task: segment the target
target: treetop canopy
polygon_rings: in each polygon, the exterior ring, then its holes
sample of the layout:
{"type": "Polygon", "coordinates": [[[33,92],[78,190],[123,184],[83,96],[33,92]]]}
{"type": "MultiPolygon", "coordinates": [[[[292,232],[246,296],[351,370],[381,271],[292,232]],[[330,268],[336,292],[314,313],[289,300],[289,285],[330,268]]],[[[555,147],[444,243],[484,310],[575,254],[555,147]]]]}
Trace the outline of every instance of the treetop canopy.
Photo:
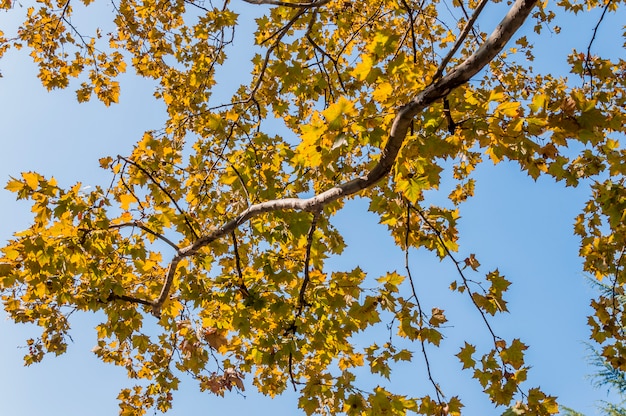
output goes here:
{"type": "Polygon", "coordinates": [[[626,152],[622,143],[626,126],[626,65],[623,47],[610,57],[594,55],[594,41],[606,14],[620,11],[621,0],[546,3],[524,0],[507,2],[445,1],[253,0],[216,2],[189,0],[114,0],[106,4],[110,15],[93,14],[100,1],[40,0],[26,6],[3,0],[0,7],[24,20],[15,33],[0,33],[0,55],[11,49],[25,49],[38,67],[38,78],[46,89],[74,88],[79,102],[97,99],[109,107],[120,100],[120,75],[128,71],[154,81],[154,96],[167,106],[163,128],[144,132],[130,154],[101,158],[100,165],[111,172],[112,181],[87,192],[80,183],[66,188],[33,171],[11,179],[5,187],[32,204],[33,224],[5,244],[0,259],[0,290],[5,310],[14,321],[39,324],[42,336],[27,340],[26,364],[38,363],[46,353],[64,354],[70,332],[69,315],[78,311],[98,312],[96,356],[125,368],[137,385],[120,390],[121,415],[142,415],[151,407],[167,412],[183,373],[198,381],[201,390],[220,395],[243,388],[246,375],[261,393],[275,397],[289,388],[299,391],[299,407],[308,414],[391,414],[460,415],[464,400],[431,373],[427,352],[439,346],[448,328],[444,305],[427,310],[420,302],[410,267],[371,277],[361,268],[328,271],[325,259],[342,253],[345,241],[330,221],[348,198],[363,197],[402,251],[421,248],[454,263],[459,276],[449,287],[472,305],[490,335],[487,349],[467,340],[454,356],[504,414],[557,414],[557,400],[539,388],[524,385],[528,370],[523,339],[503,339],[490,325],[491,316],[507,311],[506,292],[511,282],[498,270],[483,270],[476,255],[458,258],[458,221],[463,203],[474,194],[476,166],[484,162],[514,161],[531,177],[549,176],[567,186],[591,186],[592,195],[574,224],[585,272],[613,286],[592,302],[595,314],[588,319],[592,338],[601,348],[603,357],[616,369],[626,370],[626,316],[616,296],[624,296],[626,236],[626,152]],[[569,77],[535,70],[533,44],[558,31],[565,14],[584,15],[594,8],[602,11],[593,32],[567,59],[569,77]],[[386,381],[400,362],[424,360],[431,393],[415,396],[397,392],[386,381]],[[447,172],[455,183],[444,204],[432,205],[425,193],[438,188],[447,172]],[[250,62],[251,76],[240,81],[225,74],[229,60],[241,61],[243,56],[250,62]],[[359,333],[388,327],[389,339],[364,340],[359,333]],[[102,29],[83,31],[95,23],[102,29]],[[248,18],[251,8],[260,17],[248,18]],[[239,38],[252,30],[252,39],[239,38]]]}

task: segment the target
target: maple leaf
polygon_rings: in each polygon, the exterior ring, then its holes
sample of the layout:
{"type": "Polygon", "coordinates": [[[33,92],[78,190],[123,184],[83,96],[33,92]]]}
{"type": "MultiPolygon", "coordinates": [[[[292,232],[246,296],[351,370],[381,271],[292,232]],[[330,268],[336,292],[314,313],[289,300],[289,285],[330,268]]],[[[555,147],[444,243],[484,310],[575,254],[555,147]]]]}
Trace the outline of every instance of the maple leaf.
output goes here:
{"type": "Polygon", "coordinates": [[[464,259],[465,267],[469,267],[473,269],[472,270],[476,271],[480,265],[474,254],[470,254],[470,256],[464,259]]]}

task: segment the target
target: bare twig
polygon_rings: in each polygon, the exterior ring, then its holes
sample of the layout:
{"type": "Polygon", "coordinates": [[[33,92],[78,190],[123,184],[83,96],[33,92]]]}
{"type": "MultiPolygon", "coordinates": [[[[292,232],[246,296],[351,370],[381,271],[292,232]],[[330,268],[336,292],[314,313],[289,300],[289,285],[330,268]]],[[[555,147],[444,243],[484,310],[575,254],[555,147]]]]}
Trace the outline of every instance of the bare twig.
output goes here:
{"type": "Polygon", "coordinates": [[[288,368],[289,372],[290,380],[292,384],[294,391],[297,391],[297,386],[295,385],[299,384],[295,381],[295,378],[293,372],[293,354],[290,350],[288,360],[288,368]]]}

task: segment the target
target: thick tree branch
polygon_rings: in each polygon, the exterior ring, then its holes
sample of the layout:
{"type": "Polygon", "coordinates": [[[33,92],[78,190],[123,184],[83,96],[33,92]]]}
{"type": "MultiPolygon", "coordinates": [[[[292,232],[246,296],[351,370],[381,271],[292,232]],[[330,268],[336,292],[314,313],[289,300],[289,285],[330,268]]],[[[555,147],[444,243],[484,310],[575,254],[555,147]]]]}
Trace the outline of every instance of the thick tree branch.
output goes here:
{"type": "Polygon", "coordinates": [[[152,303],[152,312],[156,317],[160,317],[160,312],[163,305],[167,299],[169,295],[170,291],[178,265],[183,258],[182,256],[176,255],[172,260],[168,269],[166,276],[164,285],[157,300],[152,303]]]}
{"type": "Polygon", "coordinates": [[[295,8],[313,8],[322,6],[330,2],[330,0],[320,0],[308,2],[289,2],[277,0],[242,0],[246,2],[246,3],[259,5],[263,4],[295,8]]]}
{"type": "Polygon", "coordinates": [[[516,0],[507,14],[476,52],[440,79],[427,87],[409,103],[399,108],[391,129],[389,136],[378,163],[368,174],[336,186],[310,198],[288,198],[268,201],[252,205],[231,220],[198,239],[187,247],[182,248],[173,259],[167,274],[163,289],[159,298],[153,305],[153,311],[157,314],[171,287],[175,269],[182,258],[196,254],[199,250],[231,232],[250,219],[268,212],[293,210],[298,211],[316,211],[336,200],[356,193],[372,186],[385,177],[391,170],[406,137],[412,121],[415,116],[435,101],[444,97],[453,89],[465,83],[495,58],[528,16],[538,0],[516,0]]]}

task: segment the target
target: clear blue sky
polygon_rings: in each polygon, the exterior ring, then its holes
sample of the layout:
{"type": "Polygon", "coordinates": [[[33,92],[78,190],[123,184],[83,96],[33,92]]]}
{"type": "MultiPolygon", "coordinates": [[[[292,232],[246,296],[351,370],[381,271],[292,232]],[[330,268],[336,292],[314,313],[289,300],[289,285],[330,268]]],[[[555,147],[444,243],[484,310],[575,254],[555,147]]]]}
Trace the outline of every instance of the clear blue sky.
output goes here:
{"type": "MultiPolygon", "coordinates": [[[[485,163],[477,173],[476,197],[462,207],[460,258],[475,252],[485,271],[497,268],[513,282],[508,295],[510,313],[492,321],[496,333],[506,338],[519,337],[530,346],[526,359],[532,366],[527,387],[538,386],[560,398],[561,403],[591,415],[596,401],[606,399],[606,391],[594,389],[586,376],[594,370],[585,363],[588,330],[585,324],[593,291],[585,281],[578,256],[578,241],[572,234],[572,221],[589,195],[588,188],[566,189],[545,177],[535,183],[514,165],[485,163]]],[[[35,70],[24,51],[2,58],[0,65],[4,78],[0,78],[0,183],[31,169],[55,177],[65,186],[80,180],[84,185],[109,184],[110,176],[98,167],[98,157],[127,153],[145,130],[161,127],[164,109],[151,96],[151,85],[145,81],[125,76],[120,104],[109,108],[95,102],[77,105],[72,89],[47,93],[38,83],[35,70]]],[[[41,364],[22,368],[23,340],[37,334],[37,328],[11,324],[2,310],[0,322],[0,413],[13,416],[54,415],[116,415],[118,389],[131,385],[122,369],[100,363],[90,351],[96,340],[92,327],[100,321],[92,314],[74,316],[73,342],[64,357],[46,357],[41,364]]],[[[466,297],[450,293],[446,287],[457,277],[449,261],[440,262],[428,253],[411,252],[411,263],[425,307],[442,306],[452,324],[440,352],[430,348],[432,370],[445,391],[462,395],[468,415],[498,414],[482,395],[478,384],[453,356],[465,340],[478,344],[488,335],[466,297]]],[[[333,221],[344,234],[349,247],[342,257],[331,260],[330,267],[349,268],[359,265],[374,277],[389,270],[403,271],[404,258],[362,200],[354,200],[333,221]],[[370,241],[382,241],[378,247],[370,241]]],[[[273,400],[258,396],[251,385],[243,397],[234,393],[224,399],[199,393],[194,381],[184,380],[176,397],[171,415],[234,413],[286,415],[298,415],[293,392],[273,400]]],[[[583,15],[563,21],[563,36],[546,36],[538,46],[536,67],[561,69],[564,56],[556,57],[572,48],[559,42],[579,42],[580,48],[586,48],[594,22],[583,15]]],[[[15,201],[12,193],[0,190],[0,242],[10,238],[11,233],[27,227],[31,217],[27,204],[15,201]]],[[[418,353],[416,362],[392,374],[392,386],[431,394],[418,353]]],[[[616,33],[603,30],[594,50],[624,54],[620,42],[607,41],[616,33]]],[[[605,25],[619,28],[619,17],[611,17],[605,25]]],[[[0,29],[11,23],[0,14],[0,29]]],[[[488,31],[488,21],[481,28],[488,31]]]]}

